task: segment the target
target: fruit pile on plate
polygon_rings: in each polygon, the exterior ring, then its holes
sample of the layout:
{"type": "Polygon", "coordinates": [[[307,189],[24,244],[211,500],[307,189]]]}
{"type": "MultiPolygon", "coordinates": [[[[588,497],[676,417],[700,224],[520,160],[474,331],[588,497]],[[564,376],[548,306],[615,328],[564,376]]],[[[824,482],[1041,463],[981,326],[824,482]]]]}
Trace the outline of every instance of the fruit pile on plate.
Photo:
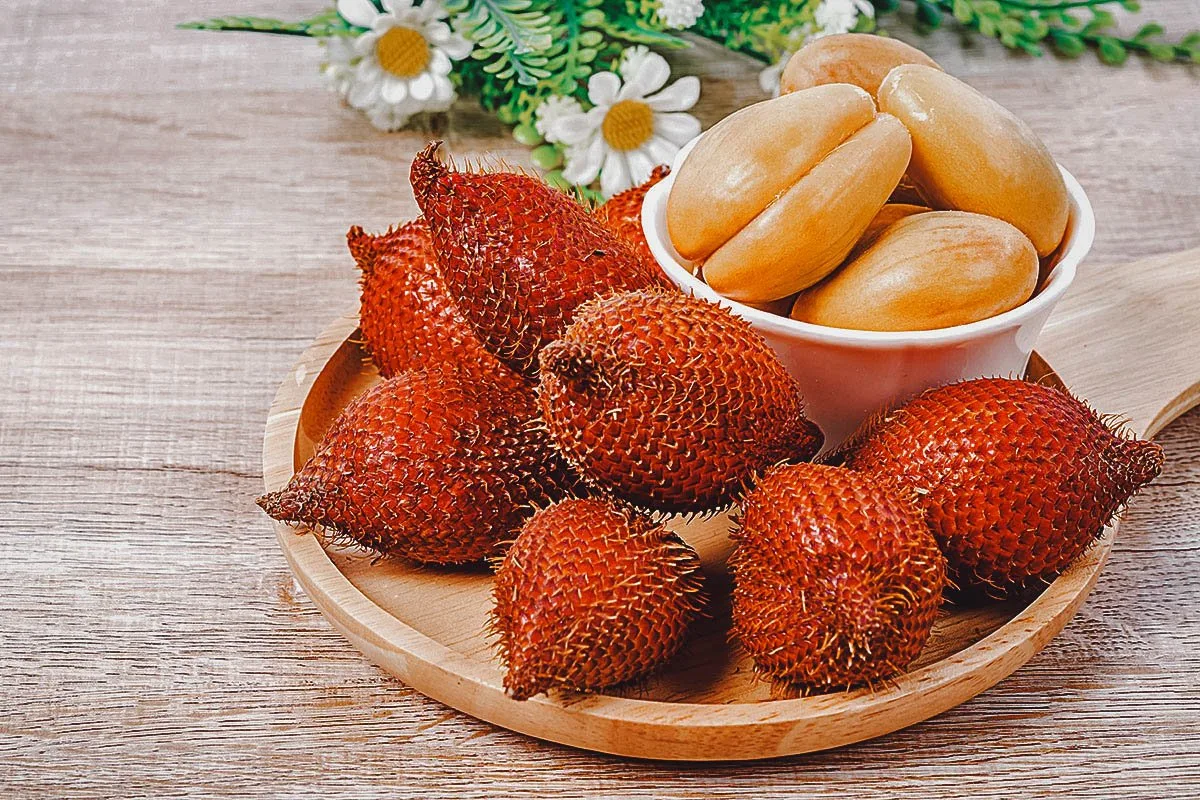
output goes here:
{"type": "Polygon", "coordinates": [[[695,550],[663,525],[665,518],[741,507],[732,526],[732,640],[745,648],[763,675],[809,692],[876,683],[903,670],[920,652],[950,588],[1004,595],[1046,584],[1078,557],[1129,497],[1161,470],[1159,447],[1128,437],[1064,391],[1013,379],[975,380],[934,389],[875,419],[844,447],[820,459],[823,434],[806,416],[798,384],[750,325],[719,306],[683,294],[667,283],[647,251],[638,220],[644,185],[592,211],[528,174],[455,168],[441,160],[435,143],[414,157],[410,180],[422,217],[378,236],[352,228],[347,241],[362,274],[361,338],[384,379],[351,403],[331,426],[312,457],[284,488],[258,501],[271,517],[316,528],[388,555],[436,565],[489,561],[495,567],[493,620],[507,690],[517,700],[558,689],[596,691],[640,678],[665,665],[686,643],[691,624],[712,600],[695,550]]]}

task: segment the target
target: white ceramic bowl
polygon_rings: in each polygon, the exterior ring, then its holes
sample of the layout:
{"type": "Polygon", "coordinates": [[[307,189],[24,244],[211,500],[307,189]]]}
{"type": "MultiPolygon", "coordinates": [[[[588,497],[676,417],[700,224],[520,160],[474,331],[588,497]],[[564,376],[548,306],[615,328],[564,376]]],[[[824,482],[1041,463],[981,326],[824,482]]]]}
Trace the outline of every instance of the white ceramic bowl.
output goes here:
{"type": "Polygon", "coordinates": [[[693,141],[677,154],[671,175],[652,188],[645,197],[641,219],[651,251],[671,280],[688,293],[720,303],[751,323],[775,350],[803,390],[808,414],[826,434],[826,449],[839,445],[872,413],[904,401],[927,388],[959,380],[990,376],[1014,376],[1023,374],[1037,338],[1054,307],[1073,280],[1078,266],[1091,248],[1095,230],[1095,218],[1086,194],[1073,176],[1060,166],[1070,198],[1070,218],[1058,261],[1041,291],[1023,305],[994,317],[969,324],[928,331],[880,332],[834,328],[801,322],[750,307],[723,297],[691,273],[691,264],[676,253],[667,233],[665,215],[667,198],[679,167],[695,145],[693,141]]]}

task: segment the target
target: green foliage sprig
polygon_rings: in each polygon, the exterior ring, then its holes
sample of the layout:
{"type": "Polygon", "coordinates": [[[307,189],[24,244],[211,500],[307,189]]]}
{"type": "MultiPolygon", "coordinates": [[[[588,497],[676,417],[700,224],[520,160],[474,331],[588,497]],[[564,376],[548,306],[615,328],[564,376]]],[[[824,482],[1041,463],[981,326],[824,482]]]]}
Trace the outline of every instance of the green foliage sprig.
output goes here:
{"type": "MultiPolygon", "coordinates": [[[[1138,53],[1160,62],[1189,61],[1200,64],[1200,32],[1192,32],[1173,42],[1163,40],[1164,28],[1155,22],[1144,24],[1134,35],[1124,36],[1116,31],[1117,20],[1108,8],[1119,7],[1131,12],[1140,11],[1137,0],[923,0],[914,0],[917,20],[922,28],[937,28],[948,15],[962,26],[998,40],[1008,48],[1021,50],[1033,56],[1043,56],[1046,44],[1060,55],[1073,58],[1092,48],[1103,63],[1116,66],[1125,62],[1130,53],[1138,53]]],[[[899,0],[873,0],[883,14],[896,8],[899,0]]]]}
{"type": "MultiPolygon", "coordinates": [[[[455,30],[472,43],[471,57],[456,63],[450,78],[456,87],[511,127],[516,140],[533,148],[532,158],[552,182],[562,183],[563,146],[544,141],[535,124],[537,108],[549,96],[573,97],[587,108],[587,81],[597,71],[615,69],[629,46],[644,45],[660,50],[688,47],[689,41],[666,29],[659,15],[659,0],[441,0],[455,30]]],[[[1111,8],[1139,11],[1137,0],[872,0],[876,15],[859,14],[855,31],[873,32],[879,19],[897,10],[901,3],[912,3],[916,28],[924,32],[948,21],[1032,56],[1043,56],[1047,49],[1072,58],[1092,49],[1105,64],[1120,65],[1133,53],[1164,62],[1200,62],[1200,32],[1192,32],[1175,41],[1165,40],[1163,27],[1149,22],[1130,36],[1119,33],[1111,8]]],[[[816,11],[823,0],[710,0],[691,32],[773,65],[815,31],[816,11]]],[[[229,16],[181,24],[181,28],[221,31],[243,31],[322,38],[362,35],[365,29],[352,25],[331,8],[294,22],[251,16],[229,16]]]]}
{"type": "Polygon", "coordinates": [[[288,22],[270,18],[246,16],[229,16],[197,21],[181,23],[177,27],[184,29],[218,31],[240,31],[324,38],[335,36],[348,36],[360,34],[364,29],[352,25],[342,18],[335,9],[329,8],[303,20],[288,22]]]}

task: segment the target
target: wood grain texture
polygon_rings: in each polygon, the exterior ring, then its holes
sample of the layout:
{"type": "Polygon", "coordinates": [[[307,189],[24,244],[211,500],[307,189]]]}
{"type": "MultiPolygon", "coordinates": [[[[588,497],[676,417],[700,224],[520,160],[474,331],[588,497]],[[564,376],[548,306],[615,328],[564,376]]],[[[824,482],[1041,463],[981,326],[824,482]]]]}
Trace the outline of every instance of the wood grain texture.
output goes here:
{"type": "MultiPolygon", "coordinates": [[[[590,755],[512,735],[428,701],[368,664],[297,591],[253,498],[259,487],[261,430],[275,386],[328,319],[353,303],[356,286],[342,236],[351,223],[381,228],[415,210],[403,178],[423,134],[380,135],[321,90],[311,44],[296,39],[171,31],[177,18],[237,12],[298,16],[314,8],[307,0],[170,4],[32,0],[0,12],[0,287],[0,696],[0,796],[563,797],[961,796],[1193,797],[1200,793],[1200,600],[1200,412],[1187,415],[1160,435],[1170,459],[1165,474],[1133,505],[1094,595],[1053,644],[999,687],[952,711],[894,736],[824,754],[754,765],[666,766],[590,755]]],[[[1200,77],[1194,69],[1132,63],[1118,72],[1086,59],[1033,61],[945,32],[922,42],[939,62],[1025,117],[1087,188],[1099,216],[1099,236],[1085,269],[1102,270],[1146,256],[1200,246],[1200,162],[1194,151],[1200,77]]],[[[676,60],[705,70],[702,117],[707,124],[757,96],[753,64],[703,45],[676,60]]],[[[449,141],[457,154],[493,150],[520,164],[527,158],[494,121],[464,103],[453,115],[449,141]]],[[[1158,0],[1149,12],[1176,32],[1200,26],[1196,0],[1158,0]]]]}

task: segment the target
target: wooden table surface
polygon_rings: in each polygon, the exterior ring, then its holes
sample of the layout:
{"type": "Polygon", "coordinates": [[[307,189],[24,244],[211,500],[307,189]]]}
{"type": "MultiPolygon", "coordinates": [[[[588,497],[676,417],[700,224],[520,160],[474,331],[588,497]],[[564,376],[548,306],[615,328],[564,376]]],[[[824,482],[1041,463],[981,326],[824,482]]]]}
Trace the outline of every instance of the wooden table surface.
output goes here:
{"type": "MultiPolygon", "coordinates": [[[[1,796],[472,797],[586,797],[961,796],[1196,797],[1200,787],[1200,411],[1187,415],[1160,435],[1170,460],[1162,478],[1134,503],[1107,570],[1083,611],[1045,651],[1003,684],[947,714],[897,734],[833,752],[759,764],[665,765],[603,757],[537,742],[468,718],[421,696],[377,670],[335,633],[293,583],[267,520],[252,503],[261,488],[260,439],[269,401],[296,357],[327,321],[356,302],[355,274],[343,242],[349,224],[378,228],[415,214],[406,169],[424,134],[382,135],[321,89],[313,43],[293,38],[175,31],[176,20],[231,12],[299,16],[315,8],[310,0],[206,0],[185,4],[32,0],[0,11],[0,687],[0,792],[1,796]]],[[[1086,269],[1113,269],[1139,257],[1200,246],[1200,68],[1131,63],[1118,71],[1094,61],[1031,60],[944,31],[922,43],[942,64],[1025,117],[1091,193],[1100,233],[1086,269]]],[[[703,44],[675,61],[703,71],[705,124],[758,97],[754,64],[703,44]]],[[[490,150],[522,164],[528,156],[488,117],[464,102],[453,114],[449,148],[458,155],[490,150]]],[[[1177,33],[1200,25],[1198,0],[1158,0],[1150,12],[1177,33]]]]}

